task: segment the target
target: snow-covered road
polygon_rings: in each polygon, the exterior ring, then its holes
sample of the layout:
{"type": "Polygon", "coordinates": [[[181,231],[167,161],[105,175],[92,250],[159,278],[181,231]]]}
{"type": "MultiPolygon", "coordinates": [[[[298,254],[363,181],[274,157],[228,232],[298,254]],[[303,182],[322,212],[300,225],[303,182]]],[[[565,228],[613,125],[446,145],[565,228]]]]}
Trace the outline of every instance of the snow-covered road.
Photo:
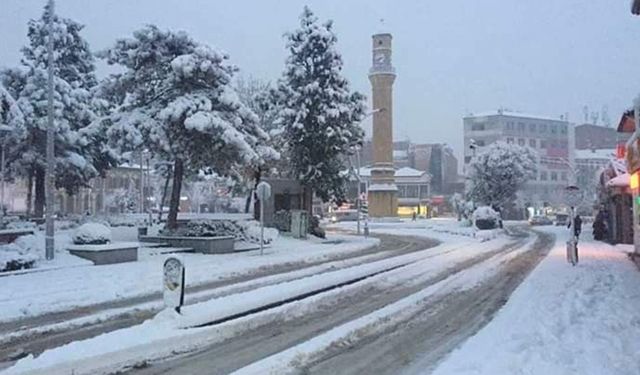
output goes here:
{"type": "MultiPolygon", "coordinates": [[[[382,237],[380,246],[372,246],[378,239],[355,241],[348,236],[332,235],[333,245],[312,242],[305,251],[291,254],[286,258],[283,253],[288,249],[281,246],[275,254],[258,257],[248,253],[235,255],[236,261],[230,256],[215,257],[206,263],[218,262],[208,274],[211,281],[187,288],[186,303],[193,304],[201,301],[309,276],[409,253],[434,246],[437,242],[430,239],[409,237],[400,239],[390,236],[382,237]],[[240,266],[236,266],[243,257],[246,261],[240,266]],[[232,262],[224,261],[230,257],[232,262]]],[[[72,303],[79,299],[71,293],[72,283],[64,273],[62,278],[68,282],[69,302],[55,301],[62,306],[71,306],[68,310],[25,318],[0,324],[0,361],[29,353],[39,354],[43,350],[117,329],[138,324],[151,317],[163,307],[160,293],[119,299],[95,305],[96,298],[103,300],[105,296],[86,298],[79,307],[72,303]]],[[[99,295],[101,285],[114,277],[108,274],[105,280],[96,284],[88,283],[78,288],[79,295],[93,291],[99,295]]],[[[157,288],[161,285],[135,285],[129,294],[157,288]]],[[[45,287],[33,291],[40,291],[38,304],[44,305],[50,297],[45,287]]],[[[35,278],[40,279],[43,273],[19,276],[31,282],[35,278]]],[[[73,272],[87,274],[92,269],[74,269],[73,272]]],[[[16,307],[20,301],[33,303],[25,297],[12,302],[16,307]]],[[[290,246],[302,241],[281,239],[290,246]]],[[[146,269],[151,266],[147,262],[134,267],[146,269]]],[[[108,267],[124,274],[126,270],[115,266],[108,267]]],[[[105,267],[96,267],[99,275],[105,272],[105,267]]],[[[127,274],[117,287],[127,283],[127,274]]],[[[52,275],[62,274],[60,270],[55,270],[52,275]]],[[[124,263],[123,268],[132,267],[124,263]]],[[[4,311],[5,316],[11,311],[4,311]]],[[[160,273],[161,267],[155,272],[160,273]]]]}
{"type": "Polygon", "coordinates": [[[418,251],[380,261],[373,260],[349,268],[326,270],[322,274],[288,278],[246,289],[231,290],[213,299],[187,308],[181,317],[163,313],[144,324],[47,351],[37,358],[23,360],[8,373],[102,373],[118,370],[138,374],[281,374],[285,373],[332,374],[478,375],[483,374],[578,374],[628,375],[640,373],[637,356],[640,351],[640,322],[636,314],[640,307],[640,273],[624,252],[629,248],[611,246],[583,238],[580,245],[581,262],[574,268],[565,262],[566,228],[540,227],[534,233],[522,225],[509,228],[510,237],[497,232],[485,238],[474,237],[472,232],[448,224],[399,223],[379,223],[373,226],[374,231],[405,236],[433,235],[443,243],[426,251],[418,251]],[[243,310],[248,313],[201,328],[181,329],[243,310]],[[315,288],[321,291],[274,305],[264,304],[315,288]],[[348,274],[357,280],[336,288],[324,289],[328,285],[349,280],[348,274]]]}

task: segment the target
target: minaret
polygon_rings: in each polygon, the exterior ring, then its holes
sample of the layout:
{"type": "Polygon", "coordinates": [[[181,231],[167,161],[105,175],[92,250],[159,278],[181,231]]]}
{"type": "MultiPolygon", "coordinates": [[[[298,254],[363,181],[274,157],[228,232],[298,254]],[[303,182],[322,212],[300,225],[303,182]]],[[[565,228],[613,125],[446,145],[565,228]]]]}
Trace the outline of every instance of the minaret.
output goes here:
{"type": "Polygon", "coordinates": [[[373,135],[373,159],[374,163],[371,173],[371,182],[368,192],[369,215],[373,217],[388,217],[397,216],[397,188],[395,184],[395,172],[393,164],[393,142],[392,121],[393,117],[392,98],[393,94],[392,87],[396,76],[395,71],[391,63],[391,49],[392,35],[387,33],[373,35],[372,64],[369,75],[372,87],[373,135]]]}

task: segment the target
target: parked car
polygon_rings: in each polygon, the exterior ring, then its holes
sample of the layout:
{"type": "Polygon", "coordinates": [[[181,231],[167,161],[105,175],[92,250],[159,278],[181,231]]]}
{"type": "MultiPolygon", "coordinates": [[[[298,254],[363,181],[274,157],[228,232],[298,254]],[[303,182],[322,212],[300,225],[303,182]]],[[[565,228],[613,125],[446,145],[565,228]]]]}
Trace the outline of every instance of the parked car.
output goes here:
{"type": "Polygon", "coordinates": [[[358,210],[349,209],[347,210],[338,210],[333,212],[331,216],[331,220],[333,223],[345,221],[357,221],[358,219],[358,210]]]}
{"type": "Polygon", "coordinates": [[[538,216],[534,216],[529,219],[529,224],[533,226],[534,225],[551,225],[554,223],[548,217],[539,215],[538,216]]]}
{"type": "Polygon", "coordinates": [[[569,222],[569,215],[567,214],[556,214],[555,225],[558,226],[567,226],[569,222]]]}

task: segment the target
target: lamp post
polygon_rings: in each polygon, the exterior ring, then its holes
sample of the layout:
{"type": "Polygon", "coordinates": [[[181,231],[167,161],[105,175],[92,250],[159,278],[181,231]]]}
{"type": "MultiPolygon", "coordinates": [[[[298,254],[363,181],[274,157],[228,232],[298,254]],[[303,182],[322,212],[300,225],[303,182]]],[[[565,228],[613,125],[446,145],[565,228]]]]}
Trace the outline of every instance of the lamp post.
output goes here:
{"type": "Polygon", "coordinates": [[[46,135],[46,159],[47,161],[45,174],[46,190],[45,204],[46,208],[45,216],[46,220],[45,245],[45,253],[47,261],[54,258],[54,220],[53,216],[54,202],[53,203],[54,196],[53,192],[54,184],[54,169],[55,165],[54,152],[54,119],[53,90],[53,73],[54,56],[53,51],[54,47],[53,40],[53,36],[54,0],[49,0],[48,7],[48,39],[47,43],[48,55],[48,61],[47,65],[48,75],[48,119],[46,135]]]}
{"type": "Polygon", "coordinates": [[[6,141],[7,136],[12,130],[12,128],[6,125],[0,125],[0,133],[2,137],[2,141],[0,155],[0,209],[2,210],[2,214],[4,217],[5,199],[5,183],[6,179],[5,168],[5,151],[7,142],[6,141]]]}

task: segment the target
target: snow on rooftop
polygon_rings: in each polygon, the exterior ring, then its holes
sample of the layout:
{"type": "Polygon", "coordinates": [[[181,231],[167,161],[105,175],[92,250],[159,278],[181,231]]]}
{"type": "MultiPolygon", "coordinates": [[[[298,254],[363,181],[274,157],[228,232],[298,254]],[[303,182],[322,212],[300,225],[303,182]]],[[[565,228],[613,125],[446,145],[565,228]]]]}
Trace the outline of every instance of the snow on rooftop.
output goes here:
{"type": "Polygon", "coordinates": [[[541,120],[560,121],[566,122],[566,120],[561,120],[560,116],[556,117],[544,116],[520,112],[500,110],[492,110],[488,111],[480,112],[476,113],[472,113],[464,117],[467,118],[485,117],[492,116],[503,116],[525,118],[541,120]]]}
{"type": "Polygon", "coordinates": [[[404,167],[397,170],[396,171],[395,176],[398,177],[419,177],[426,173],[426,172],[415,169],[408,167],[404,167]]]}
{"type": "MultiPolygon", "coordinates": [[[[395,177],[418,177],[423,176],[426,172],[415,169],[408,167],[405,167],[395,170],[395,177]]],[[[371,177],[371,170],[374,168],[368,167],[360,167],[360,176],[365,177],[371,177]]]]}

